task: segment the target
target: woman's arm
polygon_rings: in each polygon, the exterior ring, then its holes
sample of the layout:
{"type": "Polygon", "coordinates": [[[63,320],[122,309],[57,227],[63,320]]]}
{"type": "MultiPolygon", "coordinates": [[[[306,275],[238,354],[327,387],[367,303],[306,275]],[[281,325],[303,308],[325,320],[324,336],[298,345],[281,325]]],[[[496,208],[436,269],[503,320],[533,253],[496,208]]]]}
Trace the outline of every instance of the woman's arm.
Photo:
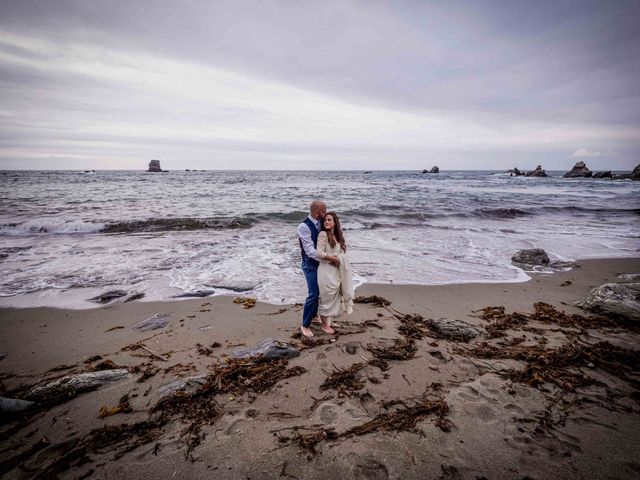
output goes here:
{"type": "Polygon", "coordinates": [[[323,260],[327,261],[335,266],[339,266],[339,259],[337,256],[333,256],[329,255],[326,251],[328,243],[328,239],[325,231],[320,232],[318,237],[316,250],[318,254],[323,260]]]}

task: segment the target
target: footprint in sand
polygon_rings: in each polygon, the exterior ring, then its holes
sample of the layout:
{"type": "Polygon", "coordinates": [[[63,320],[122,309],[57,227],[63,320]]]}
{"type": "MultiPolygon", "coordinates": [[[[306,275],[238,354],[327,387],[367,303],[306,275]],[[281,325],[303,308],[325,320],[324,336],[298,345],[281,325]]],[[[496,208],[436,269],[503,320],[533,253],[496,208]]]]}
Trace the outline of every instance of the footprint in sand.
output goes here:
{"type": "Polygon", "coordinates": [[[366,415],[361,406],[357,406],[348,401],[344,402],[340,405],[332,401],[327,401],[320,404],[316,411],[317,418],[325,425],[340,425],[340,428],[349,428],[362,421],[363,417],[366,415]]]}
{"type": "Polygon", "coordinates": [[[387,480],[389,477],[388,469],[385,464],[371,457],[363,457],[355,453],[350,453],[347,457],[347,461],[351,464],[352,476],[353,479],[373,480],[387,480]]]}

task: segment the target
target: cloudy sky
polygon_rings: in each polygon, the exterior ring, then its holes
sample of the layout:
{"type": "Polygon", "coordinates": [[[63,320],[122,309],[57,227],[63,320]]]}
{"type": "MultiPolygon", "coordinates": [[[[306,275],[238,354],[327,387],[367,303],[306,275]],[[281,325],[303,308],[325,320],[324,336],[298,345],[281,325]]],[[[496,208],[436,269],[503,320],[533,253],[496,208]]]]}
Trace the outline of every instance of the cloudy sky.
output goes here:
{"type": "Polygon", "coordinates": [[[443,169],[533,168],[538,164],[549,170],[564,170],[583,159],[591,169],[632,169],[640,160],[640,0],[502,1],[262,1],[0,0],[0,169],[142,169],[154,157],[167,169],[422,169],[437,164],[443,169]]]}

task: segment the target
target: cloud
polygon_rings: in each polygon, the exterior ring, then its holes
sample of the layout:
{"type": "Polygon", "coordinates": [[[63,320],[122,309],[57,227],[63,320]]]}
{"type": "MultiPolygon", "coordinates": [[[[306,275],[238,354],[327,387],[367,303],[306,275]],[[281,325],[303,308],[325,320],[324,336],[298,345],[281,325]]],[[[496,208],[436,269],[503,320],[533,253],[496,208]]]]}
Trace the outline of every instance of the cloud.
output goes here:
{"type": "Polygon", "coordinates": [[[593,151],[586,148],[580,148],[574,152],[569,157],[576,158],[599,157],[607,154],[607,152],[599,151],[593,151]]]}
{"type": "Polygon", "coordinates": [[[331,0],[322,4],[281,2],[153,2],[61,0],[52,4],[28,0],[3,0],[0,11],[0,169],[21,160],[27,168],[63,167],[62,158],[84,159],[91,168],[136,167],[143,158],[167,158],[166,168],[179,168],[182,161],[192,168],[322,168],[424,168],[425,159],[444,158],[442,168],[502,168],[522,157],[536,162],[561,161],[577,145],[598,145],[607,151],[624,152],[617,158],[628,163],[640,153],[640,92],[636,86],[640,71],[633,47],[640,39],[631,14],[634,5],[623,0],[610,6],[555,3],[511,4],[402,2],[394,5],[331,0]]]}

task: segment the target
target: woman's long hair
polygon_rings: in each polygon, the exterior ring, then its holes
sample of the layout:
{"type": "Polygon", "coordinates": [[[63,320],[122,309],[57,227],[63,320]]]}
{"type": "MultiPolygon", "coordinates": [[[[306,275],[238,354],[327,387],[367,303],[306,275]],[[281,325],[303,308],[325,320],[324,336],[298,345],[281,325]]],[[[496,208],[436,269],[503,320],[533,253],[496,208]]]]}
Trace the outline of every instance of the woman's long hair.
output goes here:
{"type": "Polygon", "coordinates": [[[333,232],[324,229],[324,221],[322,222],[323,228],[327,234],[328,242],[333,249],[338,241],[343,251],[346,253],[347,247],[337,214],[334,212],[328,212],[325,216],[331,215],[334,221],[334,227],[333,232]]]}

